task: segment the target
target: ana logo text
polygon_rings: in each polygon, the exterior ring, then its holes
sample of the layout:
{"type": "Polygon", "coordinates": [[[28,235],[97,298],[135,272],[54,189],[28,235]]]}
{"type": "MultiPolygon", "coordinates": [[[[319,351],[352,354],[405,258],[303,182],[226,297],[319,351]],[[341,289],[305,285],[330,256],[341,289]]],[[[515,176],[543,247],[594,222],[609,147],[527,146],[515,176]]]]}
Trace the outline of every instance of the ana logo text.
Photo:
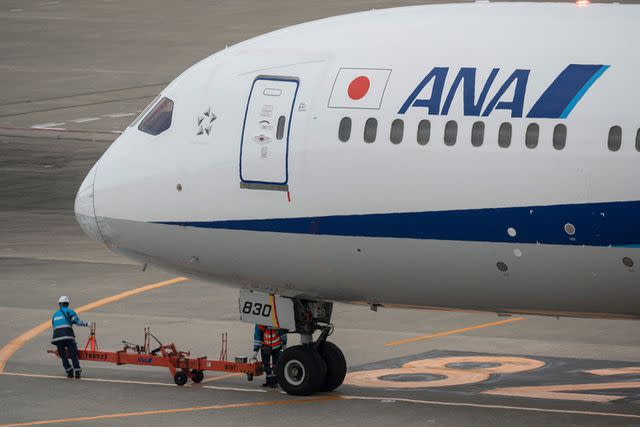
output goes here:
{"type": "MultiPolygon", "coordinates": [[[[525,69],[516,69],[505,79],[499,78],[500,68],[493,68],[485,81],[477,81],[476,76],[477,69],[465,67],[459,69],[443,101],[444,87],[451,70],[447,67],[434,67],[421,81],[400,108],[399,114],[404,114],[411,108],[425,108],[428,115],[447,115],[457,92],[462,91],[463,112],[465,116],[488,116],[495,110],[509,110],[512,117],[523,117],[523,112],[528,80],[531,70],[525,69]],[[488,95],[494,85],[498,88],[490,99],[488,95]],[[478,86],[479,94],[476,95],[478,86]]],[[[575,106],[594,83],[609,67],[609,65],[570,64],[562,71],[540,96],[526,115],[527,118],[567,118],[575,106]]]]}

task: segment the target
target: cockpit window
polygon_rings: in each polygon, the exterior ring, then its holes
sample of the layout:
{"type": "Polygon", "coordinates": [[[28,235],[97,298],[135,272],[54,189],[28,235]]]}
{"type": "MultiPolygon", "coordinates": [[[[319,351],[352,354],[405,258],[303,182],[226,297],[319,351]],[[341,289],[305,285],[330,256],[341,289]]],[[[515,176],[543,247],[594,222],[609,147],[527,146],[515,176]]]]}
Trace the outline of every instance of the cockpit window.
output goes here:
{"type": "Polygon", "coordinates": [[[173,109],[174,104],[173,101],[165,97],[163,97],[142,121],[138,127],[140,131],[156,136],[167,130],[171,126],[173,109]]]}
{"type": "Polygon", "coordinates": [[[145,117],[148,112],[152,107],[156,105],[157,101],[162,97],[159,94],[158,96],[154,98],[152,102],[147,105],[144,109],[129,125],[129,127],[132,127],[137,125],[143,117],[145,117]]]}

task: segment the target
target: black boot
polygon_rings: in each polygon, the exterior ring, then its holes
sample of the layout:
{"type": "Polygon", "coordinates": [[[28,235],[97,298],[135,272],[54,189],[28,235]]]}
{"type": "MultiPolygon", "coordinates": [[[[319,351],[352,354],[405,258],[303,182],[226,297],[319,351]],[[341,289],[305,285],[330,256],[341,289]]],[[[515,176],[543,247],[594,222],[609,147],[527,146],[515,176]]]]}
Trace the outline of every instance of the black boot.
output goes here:
{"type": "Polygon", "coordinates": [[[71,371],[67,372],[67,376],[68,378],[72,378],[74,377],[74,373],[72,369],[71,371]]]}
{"type": "Polygon", "coordinates": [[[75,379],[80,379],[81,377],[81,371],[79,370],[77,371],[75,371],[75,379]]]}
{"type": "Polygon", "coordinates": [[[277,380],[275,376],[271,376],[273,377],[269,377],[267,381],[269,385],[269,387],[274,388],[278,387],[277,386],[277,380]]]}

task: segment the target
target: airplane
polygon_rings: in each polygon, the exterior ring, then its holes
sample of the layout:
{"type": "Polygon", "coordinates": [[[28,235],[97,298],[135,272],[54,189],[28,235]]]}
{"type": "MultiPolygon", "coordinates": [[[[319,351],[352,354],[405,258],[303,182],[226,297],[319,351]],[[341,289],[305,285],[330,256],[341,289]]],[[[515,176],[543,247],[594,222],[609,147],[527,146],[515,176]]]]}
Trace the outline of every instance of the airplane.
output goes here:
{"type": "Polygon", "coordinates": [[[276,366],[279,385],[288,393],[301,396],[336,389],[343,381],[347,368],[343,352],[329,340],[333,302],[361,302],[376,308],[386,306],[615,318],[640,318],[640,166],[640,99],[637,85],[640,8],[633,4],[481,3],[429,5],[368,11],[314,21],[268,33],[216,52],[179,75],[124,131],[89,171],[76,196],[75,213],[85,232],[114,251],[139,261],[239,289],[241,320],[299,332],[302,344],[286,348],[276,366]]]}

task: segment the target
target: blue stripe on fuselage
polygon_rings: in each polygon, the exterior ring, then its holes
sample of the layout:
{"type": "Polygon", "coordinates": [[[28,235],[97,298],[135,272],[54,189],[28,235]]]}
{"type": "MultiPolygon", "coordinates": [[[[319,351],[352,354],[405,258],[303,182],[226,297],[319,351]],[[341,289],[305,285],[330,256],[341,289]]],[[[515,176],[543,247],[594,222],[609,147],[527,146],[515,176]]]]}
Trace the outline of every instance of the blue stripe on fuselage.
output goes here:
{"type": "Polygon", "coordinates": [[[519,207],[398,213],[359,214],[312,217],[211,221],[159,221],[154,223],[162,224],[217,229],[317,235],[420,239],[491,242],[534,243],[564,245],[613,246],[626,246],[637,245],[640,240],[640,201],[617,202],[519,207]],[[572,224],[575,228],[575,235],[571,236],[565,231],[565,224],[572,224]],[[515,229],[516,234],[513,238],[507,233],[509,228],[515,229]]]}

